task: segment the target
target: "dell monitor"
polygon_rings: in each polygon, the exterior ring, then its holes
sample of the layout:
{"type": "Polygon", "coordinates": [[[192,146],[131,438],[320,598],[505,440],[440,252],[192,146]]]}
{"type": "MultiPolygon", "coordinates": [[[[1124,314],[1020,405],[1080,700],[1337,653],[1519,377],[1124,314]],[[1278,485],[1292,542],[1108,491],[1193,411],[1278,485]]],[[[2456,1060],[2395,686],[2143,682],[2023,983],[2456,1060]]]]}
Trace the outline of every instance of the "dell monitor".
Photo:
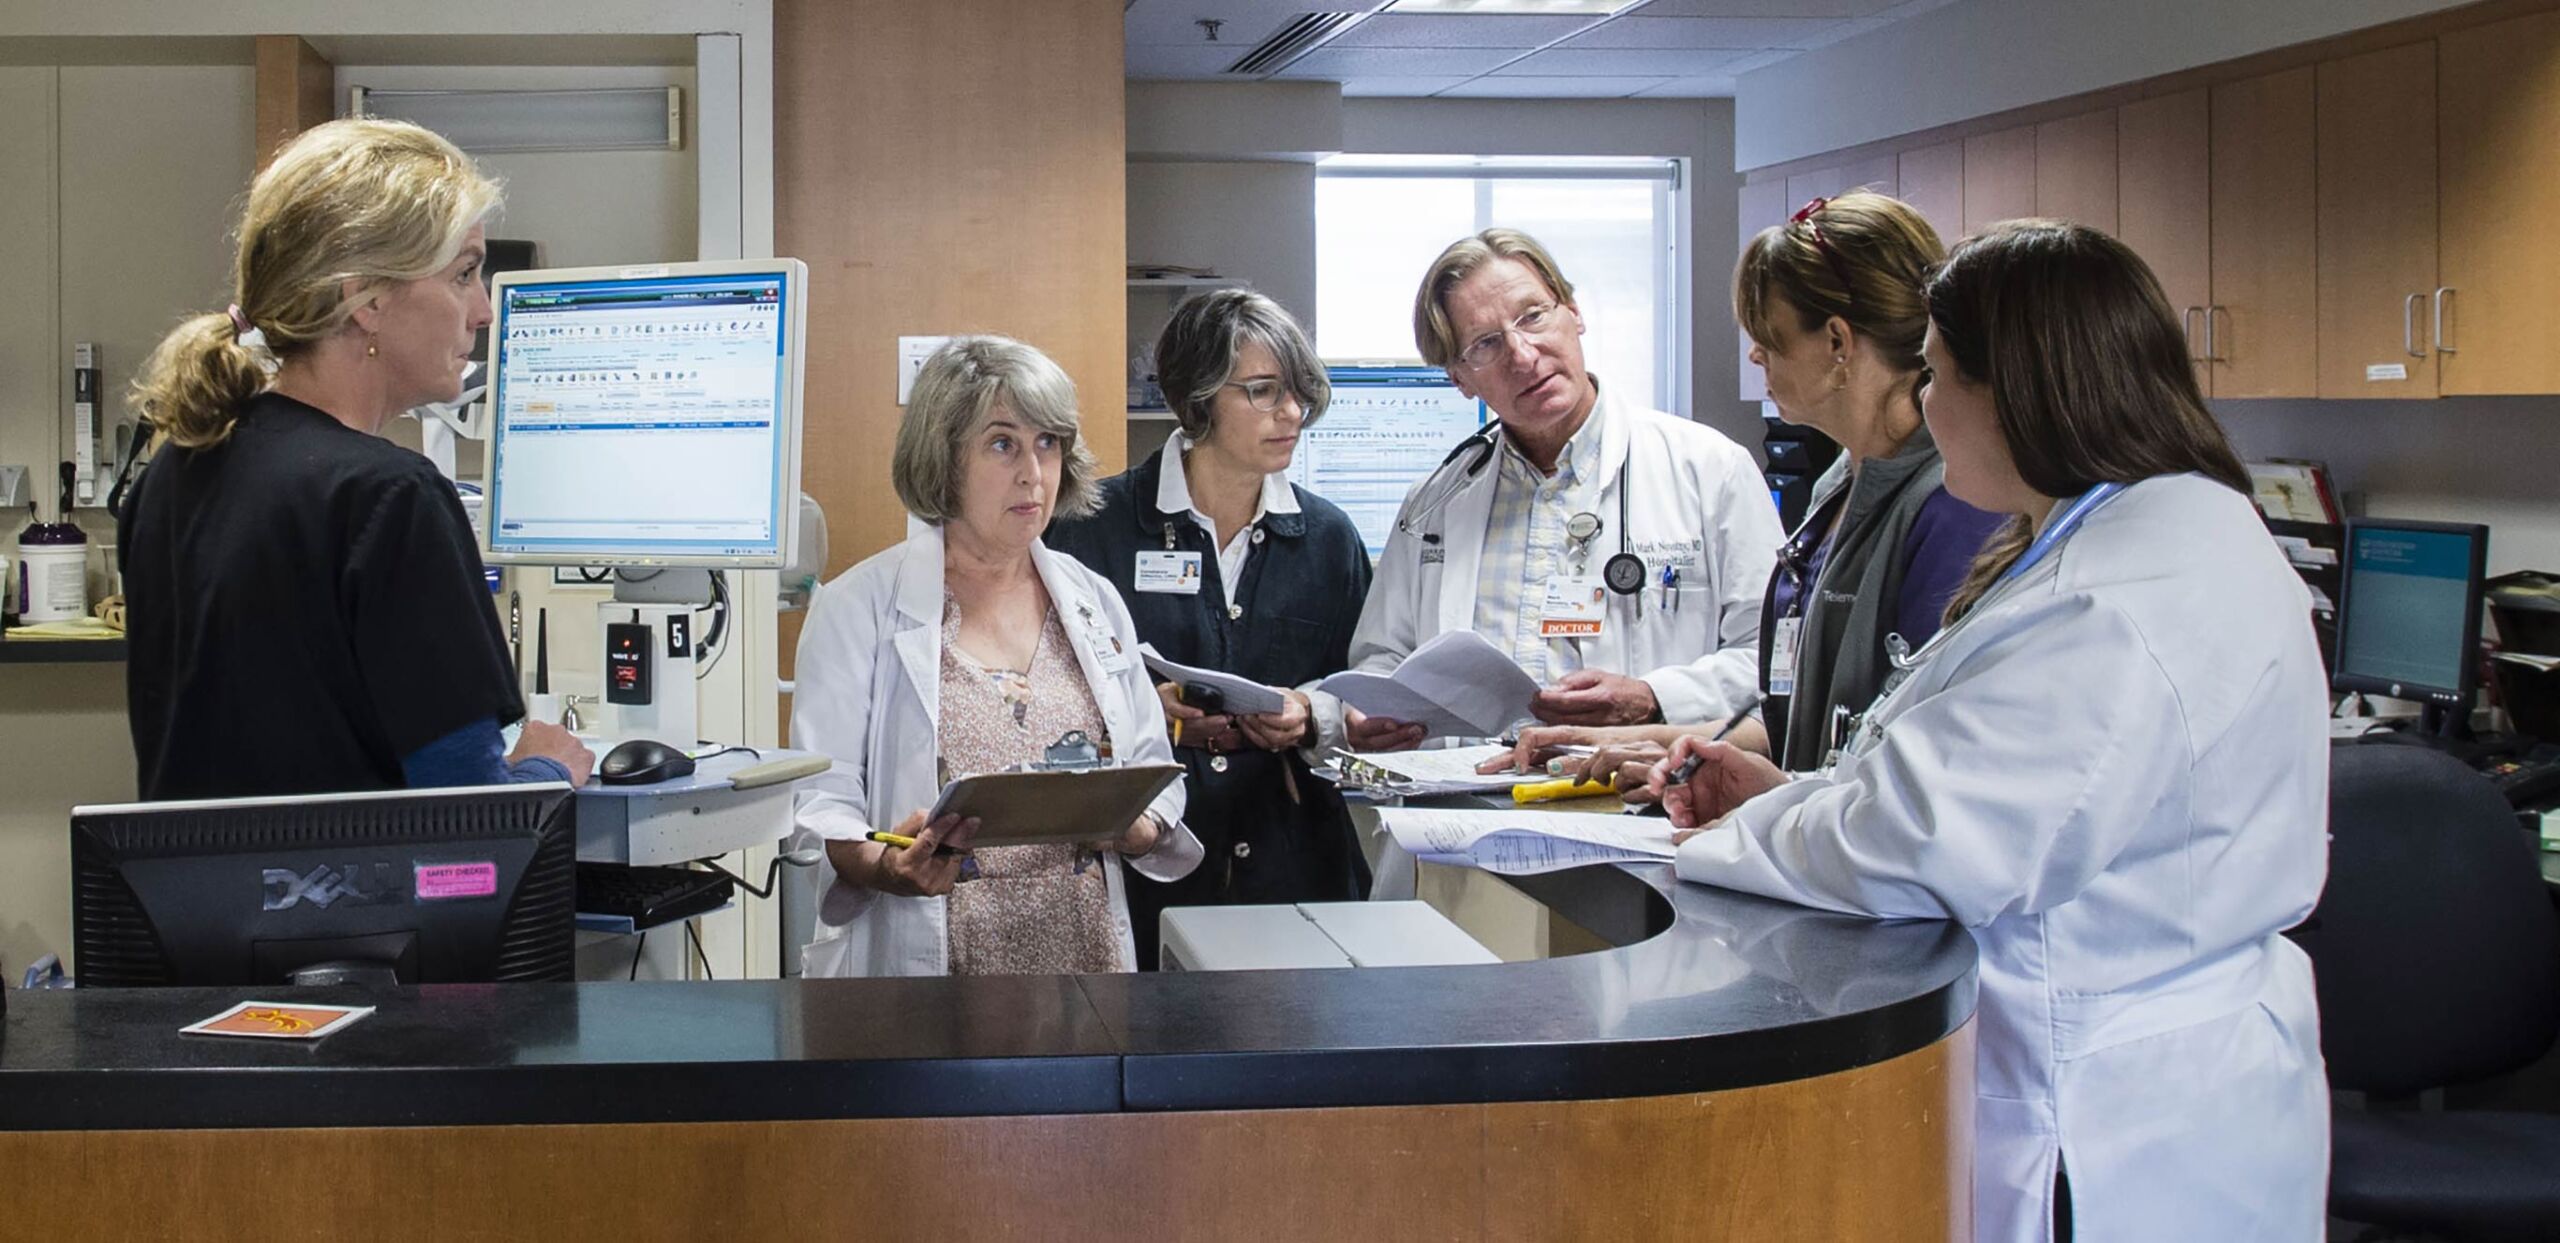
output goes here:
{"type": "Polygon", "coordinates": [[[304,969],[346,963],[378,980],[385,968],[399,984],[565,981],[573,979],[575,798],[565,783],[75,807],[71,825],[75,962],[81,986],[265,986],[285,984],[304,969]]]}
{"type": "Polygon", "coordinates": [[[2343,555],[2333,687],[2342,691],[2377,694],[2422,702],[2433,731],[2454,736],[2465,735],[2477,680],[2488,528],[2483,525],[2368,519],[2348,523],[2343,555]]]}
{"type": "Polygon", "coordinates": [[[778,570],[792,559],[800,469],[800,415],[808,275],[798,259],[768,259],[625,267],[503,272],[493,280],[484,552],[489,563],[778,570]]]}
{"type": "Polygon", "coordinates": [[[1333,396],[1322,418],[1303,432],[1287,475],[1289,481],[1341,507],[1352,520],[1373,560],[1382,554],[1407,491],[1438,468],[1453,447],[1480,428],[1486,416],[1482,403],[1463,394],[1441,369],[1418,366],[1335,365],[1327,368],[1333,396]]]}

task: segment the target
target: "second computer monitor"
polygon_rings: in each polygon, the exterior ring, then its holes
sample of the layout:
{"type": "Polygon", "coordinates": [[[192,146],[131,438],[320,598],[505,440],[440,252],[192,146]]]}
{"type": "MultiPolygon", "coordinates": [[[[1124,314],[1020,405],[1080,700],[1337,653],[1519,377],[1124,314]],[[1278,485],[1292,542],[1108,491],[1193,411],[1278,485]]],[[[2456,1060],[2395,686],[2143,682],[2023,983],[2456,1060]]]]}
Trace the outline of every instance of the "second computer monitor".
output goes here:
{"type": "Polygon", "coordinates": [[[493,563],[779,568],[791,558],[799,487],[801,358],[805,335],[806,269],[797,259],[769,259],[617,268],[557,269],[503,273],[494,280],[485,550],[493,563]]]}
{"type": "Polygon", "coordinates": [[[2414,700],[2459,713],[2467,710],[2477,686],[2477,665],[2488,530],[2484,525],[2371,519],[2350,522],[2345,539],[2334,688],[2414,700]]]}
{"type": "Polygon", "coordinates": [[[1372,559],[1381,555],[1408,490],[1439,467],[1451,448],[1480,427],[1485,417],[1483,404],[1461,392],[1442,370],[1432,367],[1339,365],[1327,368],[1333,397],[1324,416],[1303,433],[1287,475],[1290,481],[1340,506],[1356,525],[1372,559]]]}

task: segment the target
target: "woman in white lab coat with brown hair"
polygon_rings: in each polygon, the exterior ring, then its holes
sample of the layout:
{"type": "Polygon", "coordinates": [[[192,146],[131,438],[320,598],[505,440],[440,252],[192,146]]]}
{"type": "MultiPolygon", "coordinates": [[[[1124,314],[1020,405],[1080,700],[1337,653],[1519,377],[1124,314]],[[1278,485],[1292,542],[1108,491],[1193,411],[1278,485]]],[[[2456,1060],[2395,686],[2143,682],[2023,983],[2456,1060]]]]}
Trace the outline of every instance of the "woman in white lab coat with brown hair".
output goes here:
{"type": "Polygon", "coordinates": [[[2308,958],[2279,934],[2310,911],[2326,875],[2325,681],[2302,587],[2253,511],[2243,468],[2202,403],[2175,319],[2149,270],[2123,244],[2079,225],[2022,220],[1964,242],[1930,283],[1925,414],[1946,463],[1946,487],[1971,505],[2012,515],[1956,594],[1946,627],[1889,682],[1834,768],[1793,777],[1736,747],[1683,737],[1652,777],[1677,825],[1707,825],[1679,847],[1680,877],[1841,911],[1961,921],[1980,944],[1974,1213],[1977,1238],[2318,1240],[2323,1230],[2329,1116],[2308,958]],[[1701,761],[1686,783],[1668,777],[1691,756],[1701,761]]]}

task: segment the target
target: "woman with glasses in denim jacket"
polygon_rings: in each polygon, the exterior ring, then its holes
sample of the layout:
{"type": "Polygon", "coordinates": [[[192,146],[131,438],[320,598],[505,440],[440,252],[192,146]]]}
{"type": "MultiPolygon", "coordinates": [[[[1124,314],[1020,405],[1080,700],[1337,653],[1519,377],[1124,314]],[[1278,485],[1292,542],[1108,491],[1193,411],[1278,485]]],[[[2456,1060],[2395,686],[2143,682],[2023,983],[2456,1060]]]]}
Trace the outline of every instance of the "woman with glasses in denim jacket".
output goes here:
{"type": "Polygon", "coordinates": [[[1358,529],[1340,508],[1287,482],[1286,474],[1303,429],[1321,416],[1331,393],[1325,372],[1300,325],[1272,299],[1241,289],[1195,295],[1178,307],[1156,346],[1157,373],[1180,430],[1157,455],[1104,483],[1096,512],[1052,526],[1045,539],[1115,584],[1132,613],[1138,637],[1172,662],[1231,673],[1283,691],[1281,711],[1236,715],[1169,680],[1158,685],[1168,731],[1188,772],[1189,819],[1203,840],[1205,864],[1179,882],[1133,882],[1129,896],[1142,970],[1156,965],[1160,911],[1173,906],[1355,900],[1367,896],[1371,876],[1338,789],[1309,773],[1309,758],[1343,742],[1343,708],[1312,683],[1347,666],[1347,649],[1372,573],[1358,529]]]}
{"type": "MultiPolygon", "coordinates": [[[[1809,203],[1787,223],[1764,230],[1743,248],[1735,276],[1732,304],[1782,419],[1826,434],[1845,450],[1815,485],[1805,519],[1782,546],[1767,590],[1760,641],[1761,718],[1738,726],[1726,740],[1767,755],[1789,770],[1819,769],[1879,692],[1897,650],[1916,650],[1936,632],[1949,600],[1999,518],[1956,499],[1944,487],[1944,465],[1921,415],[1919,393],[1928,376],[1920,352],[1929,319],[1922,286],[1946,255],[1937,233],[1910,205],[1884,195],[1854,192],[1809,203]]],[[[1530,760],[1561,744],[1603,744],[1582,767],[1596,777],[1617,771],[1629,796],[1641,796],[1639,770],[1681,733],[1698,731],[1695,723],[1610,730],[1525,730],[1515,760],[1530,760]]]]}

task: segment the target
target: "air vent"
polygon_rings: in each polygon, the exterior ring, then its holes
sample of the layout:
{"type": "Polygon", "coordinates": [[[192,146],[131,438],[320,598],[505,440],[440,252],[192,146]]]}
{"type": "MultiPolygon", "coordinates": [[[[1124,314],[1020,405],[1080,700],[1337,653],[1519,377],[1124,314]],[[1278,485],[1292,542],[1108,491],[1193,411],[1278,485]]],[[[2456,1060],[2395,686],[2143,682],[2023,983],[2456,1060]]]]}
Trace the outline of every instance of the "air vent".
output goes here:
{"type": "Polygon", "coordinates": [[[1280,70],[1360,19],[1363,14],[1343,12],[1311,12],[1297,15],[1282,25],[1275,33],[1231,65],[1225,72],[1236,75],[1261,76],[1280,70]]]}

